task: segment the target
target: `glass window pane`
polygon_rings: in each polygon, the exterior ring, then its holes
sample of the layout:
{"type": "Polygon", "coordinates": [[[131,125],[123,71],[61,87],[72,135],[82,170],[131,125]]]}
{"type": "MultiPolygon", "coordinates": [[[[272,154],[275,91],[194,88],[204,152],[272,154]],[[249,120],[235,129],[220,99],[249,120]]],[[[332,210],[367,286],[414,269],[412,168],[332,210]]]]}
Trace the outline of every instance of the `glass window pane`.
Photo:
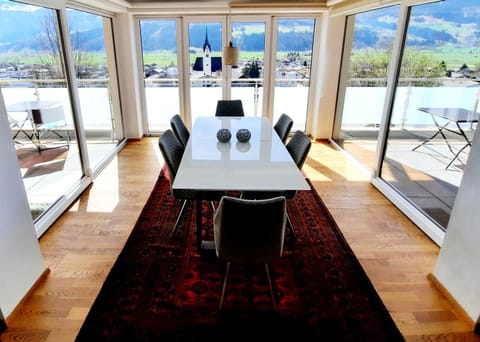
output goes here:
{"type": "Polygon", "coordinates": [[[67,15],[76,73],[78,91],[90,167],[94,169],[99,166],[114,149],[123,137],[122,121],[118,98],[118,92],[113,44],[113,37],[111,23],[111,19],[97,15],[72,9],[67,9],[67,15]],[[90,38],[95,35],[95,40],[90,38]]]}
{"type": "Polygon", "coordinates": [[[222,22],[202,22],[200,23],[189,23],[189,52],[191,65],[190,80],[190,86],[192,122],[195,122],[196,116],[209,116],[214,115],[216,107],[217,101],[222,99],[222,22]]]}
{"type": "Polygon", "coordinates": [[[140,20],[140,29],[142,44],[142,51],[144,70],[144,80],[148,128],[148,132],[160,132],[165,130],[170,127],[170,118],[176,114],[180,114],[180,105],[177,54],[177,26],[175,20],[162,20],[158,19],[150,20],[140,20]]]}
{"type": "Polygon", "coordinates": [[[344,45],[351,46],[350,57],[347,64],[342,67],[348,69],[344,92],[343,103],[339,105],[335,119],[335,127],[339,127],[339,132],[335,133],[334,140],[341,146],[369,169],[374,169],[376,162],[376,150],[385,97],[393,43],[397,27],[397,23],[400,10],[399,6],[394,6],[357,14],[348,20],[353,20],[353,30],[350,43],[344,45]]]}
{"type": "Polygon", "coordinates": [[[264,79],[263,70],[265,54],[265,32],[266,22],[234,22],[232,25],[232,37],[233,45],[240,48],[239,66],[232,68],[232,86],[231,95],[232,99],[241,99],[245,111],[245,115],[262,116],[263,92],[263,83],[264,79]]]}
{"type": "Polygon", "coordinates": [[[280,19],[278,22],[278,31],[277,48],[275,66],[275,86],[274,103],[273,122],[276,122],[282,113],[288,114],[294,121],[292,131],[299,129],[305,130],[310,81],[311,66],[315,19],[311,18],[307,19],[280,19]]]}

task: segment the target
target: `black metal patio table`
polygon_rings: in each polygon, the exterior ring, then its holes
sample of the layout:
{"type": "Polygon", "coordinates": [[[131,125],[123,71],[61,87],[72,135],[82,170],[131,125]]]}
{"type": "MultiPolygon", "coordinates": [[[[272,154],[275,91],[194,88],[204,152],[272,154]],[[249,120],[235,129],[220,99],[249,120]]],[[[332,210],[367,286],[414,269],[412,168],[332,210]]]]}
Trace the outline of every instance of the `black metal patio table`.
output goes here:
{"type": "Polygon", "coordinates": [[[462,127],[462,124],[470,123],[471,124],[478,123],[480,113],[462,108],[452,107],[440,108],[442,107],[422,107],[417,109],[429,114],[432,118],[437,130],[433,135],[411,150],[414,151],[432,140],[440,134],[454,156],[453,157],[445,168],[448,169],[453,162],[457,159],[462,151],[471,146],[471,141],[462,127]],[[444,130],[463,137],[465,143],[457,152],[453,149],[444,132],[444,130]],[[444,124],[440,124],[436,118],[441,118],[446,120],[444,124]],[[457,129],[453,129],[448,126],[454,123],[456,128],[457,129]]]}

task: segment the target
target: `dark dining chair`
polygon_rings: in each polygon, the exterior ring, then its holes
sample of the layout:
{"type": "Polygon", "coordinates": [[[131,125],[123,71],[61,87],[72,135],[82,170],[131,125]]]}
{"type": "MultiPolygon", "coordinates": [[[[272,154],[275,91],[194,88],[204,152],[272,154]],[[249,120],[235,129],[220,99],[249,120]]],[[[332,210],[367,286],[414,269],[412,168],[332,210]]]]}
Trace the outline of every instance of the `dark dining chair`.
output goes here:
{"type": "Polygon", "coordinates": [[[242,102],[241,100],[218,100],[215,115],[216,117],[225,116],[238,116],[243,117],[244,115],[243,107],[242,102]]]}
{"type": "Polygon", "coordinates": [[[312,143],[310,138],[301,130],[297,130],[290,139],[285,146],[297,166],[300,170],[302,169],[305,161],[311,148],[312,143]]]}
{"type": "Polygon", "coordinates": [[[290,132],[293,125],[293,119],[288,115],[284,113],[282,113],[278,119],[273,127],[275,131],[278,135],[281,141],[285,144],[288,136],[290,132]]]}
{"type": "Polygon", "coordinates": [[[275,299],[268,264],[281,257],[283,253],[286,219],[286,199],[282,196],[260,200],[249,200],[236,197],[224,196],[220,201],[214,215],[214,238],[216,254],[220,260],[226,261],[226,268],[220,300],[219,309],[222,308],[231,263],[256,264],[264,264],[267,276],[273,309],[275,306],[275,299]]]}
{"type": "Polygon", "coordinates": [[[184,148],[171,129],[169,129],[160,136],[158,144],[166,165],[170,182],[170,189],[173,196],[182,202],[180,210],[173,228],[173,236],[175,233],[177,228],[185,208],[185,207],[189,200],[197,200],[195,199],[209,200],[213,209],[215,209],[214,200],[220,200],[224,193],[215,191],[207,191],[181,190],[172,188],[175,177],[179,168],[182,157],[184,152],[184,148]]]}
{"type": "MultiPolygon", "coordinates": [[[[302,169],[311,147],[312,141],[302,130],[297,130],[285,146],[295,163],[300,170],[302,169]]],[[[273,191],[269,192],[247,191],[241,192],[241,198],[248,199],[262,199],[283,196],[288,199],[293,198],[296,194],[296,190],[287,190],[285,191],[273,191]]],[[[296,235],[287,211],[287,225],[296,241],[296,235]]]]}
{"type": "Polygon", "coordinates": [[[179,114],[175,114],[171,119],[170,122],[170,126],[176,137],[180,142],[183,146],[185,148],[187,144],[188,140],[190,136],[190,133],[188,129],[183,120],[179,114]]]}

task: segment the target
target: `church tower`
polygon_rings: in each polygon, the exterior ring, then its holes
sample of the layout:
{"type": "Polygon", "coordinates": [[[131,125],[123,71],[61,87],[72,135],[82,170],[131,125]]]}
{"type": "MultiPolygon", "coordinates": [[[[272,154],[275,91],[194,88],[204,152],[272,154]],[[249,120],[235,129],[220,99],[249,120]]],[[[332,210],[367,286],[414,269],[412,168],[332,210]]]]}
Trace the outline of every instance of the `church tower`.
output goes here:
{"type": "Polygon", "coordinates": [[[206,27],[205,43],[204,41],[203,50],[203,71],[204,75],[211,75],[212,71],[211,49],[211,47],[208,41],[208,34],[207,29],[206,27]]]}

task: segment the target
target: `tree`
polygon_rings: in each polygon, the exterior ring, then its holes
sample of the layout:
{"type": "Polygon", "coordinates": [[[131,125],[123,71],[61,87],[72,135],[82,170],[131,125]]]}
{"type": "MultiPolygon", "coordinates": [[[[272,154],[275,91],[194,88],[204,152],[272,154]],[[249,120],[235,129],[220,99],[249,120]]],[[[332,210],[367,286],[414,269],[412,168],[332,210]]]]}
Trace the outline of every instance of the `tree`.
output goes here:
{"type": "MultiPolygon", "coordinates": [[[[359,86],[386,86],[386,82],[388,75],[390,65],[391,53],[391,49],[381,51],[369,49],[366,49],[353,54],[351,60],[349,74],[352,85],[359,86]]],[[[408,80],[408,85],[419,86],[436,86],[441,83],[435,79],[446,75],[446,67],[444,62],[439,63],[430,55],[411,48],[405,48],[401,68],[400,79],[408,80]]]]}
{"type": "Polygon", "coordinates": [[[259,78],[260,76],[260,68],[258,64],[258,61],[254,61],[250,63],[245,64],[247,65],[242,69],[242,77],[245,78],[259,78]]]}
{"type": "Polygon", "coordinates": [[[40,47],[46,52],[40,57],[42,67],[47,69],[51,78],[63,78],[63,65],[60,60],[60,52],[58,30],[57,20],[55,11],[51,10],[52,11],[46,11],[43,24],[44,28],[44,33],[38,37],[40,47]]]}
{"type": "MultiPolygon", "coordinates": [[[[39,44],[44,52],[40,60],[44,68],[48,69],[51,78],[64,78],[63,62],[60,57],[60,44],[58,30],[58,23],[55,11],[51,10],[45,13],[43,24],[44,29],[44,33],[38,37],[39,44]]],[[[86,50],[83,46],[82,40],[78,30],[70,34],[72,48],[72,52],[75,66],[76,74],[78,78],[87,78],[91,74],[93,67],[92,58],[85,52],[86,50]]],[[[69,27],[75,27],[75,22],[73,18],[70,18],[69,23],[69,27]]]]}

